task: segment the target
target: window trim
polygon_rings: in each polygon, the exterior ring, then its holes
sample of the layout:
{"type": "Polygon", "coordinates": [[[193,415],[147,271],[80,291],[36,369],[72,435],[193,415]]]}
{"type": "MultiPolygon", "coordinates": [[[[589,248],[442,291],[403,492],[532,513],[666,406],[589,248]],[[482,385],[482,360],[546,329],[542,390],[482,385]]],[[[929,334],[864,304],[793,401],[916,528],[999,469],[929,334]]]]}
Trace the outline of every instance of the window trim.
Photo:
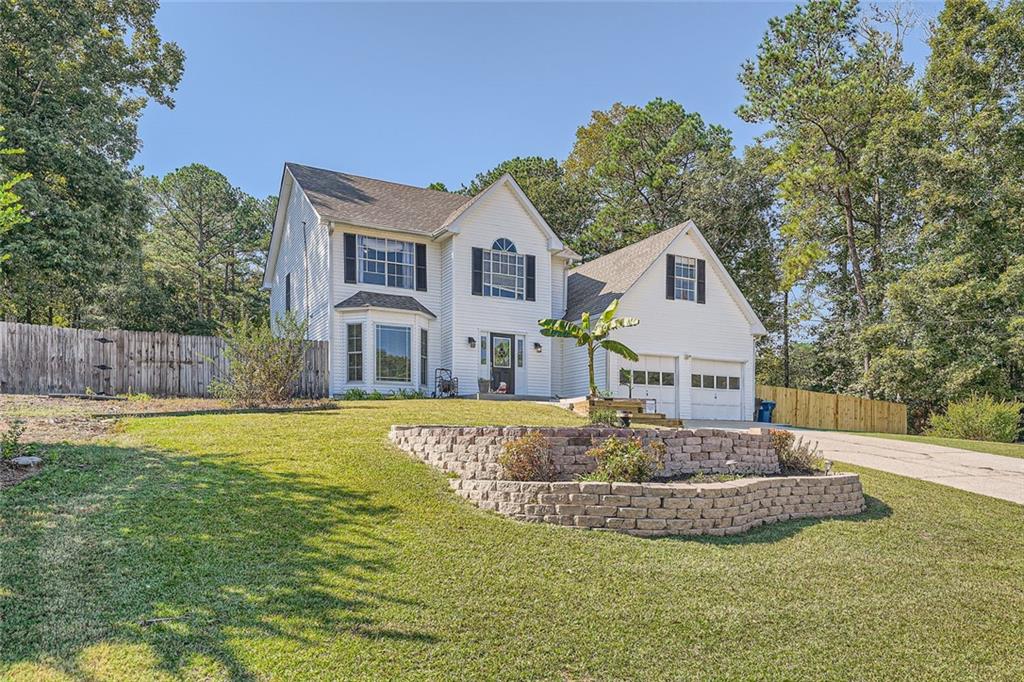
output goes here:
{"type": "Polygon", "coordinates": [[[360,284],[407,290],[414,290],[416,285],[416,242],[369,235],[359,234],[356,237],[356,280],[360,284]],[[366,239],[384,243],[384,260],[367,258],[366,239]],[[365,279],[367,272],[366,263],[383,264],[383,272],[373,272],[369,274],[378,275],[383,274],[384,282],[369,282],[365,279]],[[387,257],[393,244],[399,245],[399,252],[403,258],[402,262],[392,263],[387,257]],[[394,276],[396,283],[400,276],[403,284],[391,283],[394,276]],[[396,272],[392,274],[391,269],[395,268],[396,272]]]}
{"type": "Polygon", "coordinates": [[[428,367],[429,363],[428,356],[428,329],[420,327],[420,383],[423,387],[428,385],[428,367]]]}
{"type": "Polygon", "coordinates": [[[374,363],[375,371],[374,375],[375,381],[382,383],[408,384],[412,383],[412,327],[408,325],[387,324],[375,323],[374,363]],[[405,378],[397,377],[381,377],[380,334],[383,329],[390,330],[400,330],[405,332],[406,343],[407,347],[407,372],[405,378]]]}
{"type": "Polygon", "coordinates": [[[698,268],[698,258],[686,256],[674,256],[673,291],[674,300],[681,300],[691,302],[697,302],[698,268]],[[691,270],[692,276],[684,274],[687,268],[691,270]]]}
{"type": "Polygon", "coordinates": [[[346,383],[363,383],[365,374],[363,348],[365,343],[363,322],[346,322],[346,383]],[[352,374],[353,364],[353,356],[358,355],[358,373],[358,377],[353,378],[352,374]],[[354,339],[358,339],[359,343],[359,347],[356,351],[352,349],[352,343],[354,339]],[[358,335],[354,337],[351,331],[357,327],[358,329],[358,335]]]}

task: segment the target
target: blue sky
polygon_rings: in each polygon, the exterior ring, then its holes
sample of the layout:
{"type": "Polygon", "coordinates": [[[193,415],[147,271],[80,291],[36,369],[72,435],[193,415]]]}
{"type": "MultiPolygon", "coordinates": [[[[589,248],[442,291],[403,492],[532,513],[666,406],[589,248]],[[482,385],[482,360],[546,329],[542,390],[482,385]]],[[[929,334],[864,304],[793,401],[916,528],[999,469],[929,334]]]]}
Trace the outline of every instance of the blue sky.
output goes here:
{"type": "MultiPolygon", "coordinates": [[[[144,146],[136,160],[148,174],[163,174],[188,163],[200,162],[215,168],[249,193],[261,196],[276,193],[285,159],[419,186],[440,180],[453,189],[506,158],[518,155],[567,156],[577,129],[592,113],[617,101],[640,104],[658,96],[680,102],[684,107],[733,130],[740,149],[762,131],[739,120],[733,113],[743,98],[736,76],[743,61],[754,56],[770,17],[788,13],[792,3],[564,4],[518,4],[170,3],[165,1],[156,19],[164,39],[179,42],[186,54],[186,67],[173,110],[150,105],[139,127],[144,146]]],[[[921,66],[927,53],[923,25],[909,39],[908,56],[921,66]]],[[[916,5],[924,20],[936,15],[938,4],[916,5]]]]}

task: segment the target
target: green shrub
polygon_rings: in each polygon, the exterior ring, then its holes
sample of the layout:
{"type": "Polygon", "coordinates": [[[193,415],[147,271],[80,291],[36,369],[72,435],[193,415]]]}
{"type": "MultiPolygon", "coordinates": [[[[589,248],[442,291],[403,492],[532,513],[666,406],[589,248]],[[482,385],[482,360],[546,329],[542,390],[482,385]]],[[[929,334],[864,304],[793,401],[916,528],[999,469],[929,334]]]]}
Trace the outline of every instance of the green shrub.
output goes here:
{"type": "Polygon", "coordinates": [[[249,407],[285,403],[293,397],[303,364],[307,343],[305,339],[308,323],[299,321],[289,312],[277,321],[277,334],[273,332],[267,323],[244,320],[229,327],[224,337],[226,355],[229,365],[229,374],[210,383],[213,395],[235,405],[249,407]]]}
{"type": "Polygon", "coordinates": [[[926,435],[950,438],[1000,442],[1015,442],[1020,432],[1020,423],[1021,411],[1024,404],[1013,401],[999,402],[988,396],[975,396],[965,400],[948,404],[945,414],[933,413],[930,418],[930,428],[926,435]]]}
{"type": "Polygon", "coordinates": [[[817,473],[824,470],[824,460],[820,455],[816,443],[798,438],[789,430],[775,429],[770,431],[770,438],[778,459],[781,472],[789,475],[817,473]]]}
{"type": "Polygon", "coordinates": [[[390,399],[400,400],[411,399],[421,399],[425,397],[425,395],[422,391],[402,388],[394,391],[389,395],[390,399]]]}
{"type": "Polygon", "coordinates": [[[621,421],[614,410],[594,407],[589,411],[589,423],[592,425],[601,425],[615,427],[621,426],[621,421]]]}
{"type": "Polygon", "coordinates": [[[656,441],[650,443],[645,447],[640,438],[622,439],[611,437],[591,449],[585,453],[597,461],[597,467],[595,471],[585,476],[586,479],[613,482],[639,482],[648,481],[663,468],[664,444],[656,441]]]}
{"type": "Polygon", "coordinates": [[[343,400],[365,400],[367,397],[367,393],[365,390],[358,388],[349,388],[343,395],[343,400]]]}
{"type": "Polygon", "coordinates": [[[25,430],[25,420],[15,418],[8,420],[7,427],[0,435],[0,459],[11,459],[24,454],[25,447],[21,442],[21,438],[25,430]]]}
{"type": "Polygon", "coordinates": [[[551,480],[555,472],[551,458],[551,447],[548,441],[541,433],[533,431],[517,439],[512,440],[506,443],[498,459],[500,465],[503,471],[503,478],[516,481],[544,481],[551,480]]]}
{"type": "Polygon", "coordinates": [[[366,395],[366,400],[383,400],[387,398],[383,393],[376,389],[370,393],[366,395]]]}

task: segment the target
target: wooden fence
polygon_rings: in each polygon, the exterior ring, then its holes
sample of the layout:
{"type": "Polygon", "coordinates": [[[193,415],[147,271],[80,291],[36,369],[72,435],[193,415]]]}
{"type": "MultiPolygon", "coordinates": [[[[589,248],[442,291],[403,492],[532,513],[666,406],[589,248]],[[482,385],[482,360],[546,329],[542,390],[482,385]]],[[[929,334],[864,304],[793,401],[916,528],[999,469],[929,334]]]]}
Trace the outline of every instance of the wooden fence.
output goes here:
{"type": "MultiPolygon", "coordinates": [[[[106,330],[97,331],[15,323],[0,322],[0,393],[35,394],[81,394],[90,391],[100,394],[146,393],[155,396],[179,396],[206,397],[210,395],[210,381],[228,376],[228,367],[223,340],[217,337],[180,335],[171,333],[106,330]]],[[[328,344],[322,341],[314,341],[307,350],[297,391],[302,397],[318,398],[328,396],[328,344]]]]}
{"type": "Polygon", "coordinates": [[[774,401],[776,405],[773,416],[773,422],[808,428],[906,434],[907,430],[907,408],[905,404],[862,398],[855,396],[823,393],[791,388],[756,385],[756,396],[761,399],[774,401]]]}

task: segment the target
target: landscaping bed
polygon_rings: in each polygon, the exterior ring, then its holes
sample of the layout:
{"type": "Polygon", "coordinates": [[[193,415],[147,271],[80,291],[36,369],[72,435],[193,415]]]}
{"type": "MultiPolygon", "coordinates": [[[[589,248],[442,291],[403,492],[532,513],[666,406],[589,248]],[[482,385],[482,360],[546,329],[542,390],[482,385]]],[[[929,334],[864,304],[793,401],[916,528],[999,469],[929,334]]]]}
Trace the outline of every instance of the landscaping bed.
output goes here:
{"type": "Polygon", "coordinates": [[[478,427],[426,426],[392,426],[388,437],[395,445],[455,477],[448,482],[456,493],[480,507],[518,520],[592,529],[611,530],[639,536],[688,535],[733,535],[761,525],[797,518],[858,514],[866,508],[858,474],[781,476],[775,440],[769,430],[730,431],[718,429],[623,429],[604,427],[478,427]],[[658,448],[658,475],[649,474],[641,482],[584,480],[600,467],[593,448],[610,440],[618,444],[635,442],[637,449],[658,448]],[[511,475],[503,455],[510,446],[532,439],[543,461],[543,476],[511,475]],[[655,478],[703,477],[707,475],[736,475],[735,481],[659,481],[655,478]]]}

